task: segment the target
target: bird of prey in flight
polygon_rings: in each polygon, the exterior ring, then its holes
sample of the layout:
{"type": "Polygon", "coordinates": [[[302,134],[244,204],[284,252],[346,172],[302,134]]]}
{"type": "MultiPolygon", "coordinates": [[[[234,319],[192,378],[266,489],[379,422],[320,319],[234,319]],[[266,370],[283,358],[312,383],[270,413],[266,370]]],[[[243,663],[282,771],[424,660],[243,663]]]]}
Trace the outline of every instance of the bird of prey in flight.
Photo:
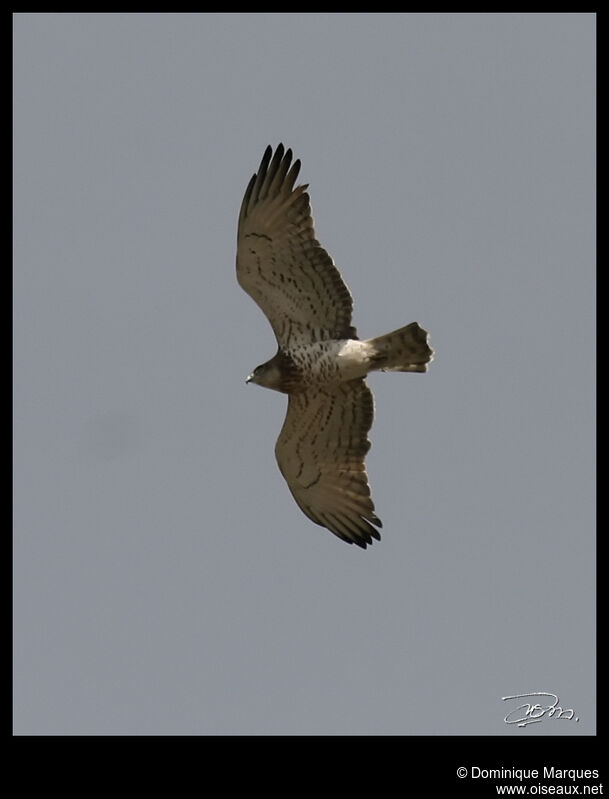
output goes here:
{"type": "Polygon", "coordinates": [[[274,153],[267,147],[257,172],[252,176],[245,192],[238,220],[237,275],[239,284],[256,302],[270,321],[279,347],[274,357],[256,368],[246,380],[289,395],[286,417],[274,450],[279,467],[299,508],[315,523],[325,527],[345,542],[364,548],[380,537],[381,522],[375,513],[363,459],[371,446],[367,436],[374,418],[373,396],[364,379],[369,371],[425,372],[433,354],[426,331],[415,322],[380,337],[360,341],[352,324],[352,297],[331,257],[316,239],[307,185],[294,186],[300,169],[300,160],[292,161],[292,152],[279,144],[274,153]]]}

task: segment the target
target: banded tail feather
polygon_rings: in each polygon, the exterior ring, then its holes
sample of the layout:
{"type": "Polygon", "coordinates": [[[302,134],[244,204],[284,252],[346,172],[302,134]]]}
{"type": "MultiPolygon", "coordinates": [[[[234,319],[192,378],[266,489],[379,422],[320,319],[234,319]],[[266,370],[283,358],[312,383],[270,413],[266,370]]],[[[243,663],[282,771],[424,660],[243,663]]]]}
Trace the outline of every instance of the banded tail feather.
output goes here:
{"type": "Polygon", "coordinates": [[[428,363],[432,360],[434,353],[428,343],[428,334],[416,321],[404,327],[379,337],[371,339],[366,342],[374,347],[374,353],[371,357],[374,369],[382,370],[408,372],[426,372],[428,363]]]}

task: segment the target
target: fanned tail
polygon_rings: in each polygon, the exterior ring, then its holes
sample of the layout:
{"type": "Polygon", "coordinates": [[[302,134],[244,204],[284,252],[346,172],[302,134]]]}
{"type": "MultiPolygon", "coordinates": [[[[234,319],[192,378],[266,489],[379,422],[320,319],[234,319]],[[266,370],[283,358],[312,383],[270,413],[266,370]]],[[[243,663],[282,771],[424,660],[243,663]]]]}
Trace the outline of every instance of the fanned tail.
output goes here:
{"type": "Polygon", "coordinates": [[[371,357],[373,369],[407,372],[426,372],[428,363],[432,360],[434,353],[428,343],[428,334],[416,321],[404,327],[382,336],[368,340],[368,344],[372,345],[374,352],[371,357]]]}

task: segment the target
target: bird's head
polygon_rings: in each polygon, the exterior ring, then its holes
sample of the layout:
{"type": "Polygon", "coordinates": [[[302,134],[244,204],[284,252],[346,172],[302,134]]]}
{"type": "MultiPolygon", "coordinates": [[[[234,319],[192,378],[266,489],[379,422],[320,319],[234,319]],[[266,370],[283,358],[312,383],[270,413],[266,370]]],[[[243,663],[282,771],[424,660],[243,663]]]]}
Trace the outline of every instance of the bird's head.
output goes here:
{"type": "Polygon", "coordinates": [[[281,373],[276,362],[272,360],[256,367],[252,373],[246,379],[246,383],[253,383],[271,389],[279,390],[282,379],[281,373]]]}

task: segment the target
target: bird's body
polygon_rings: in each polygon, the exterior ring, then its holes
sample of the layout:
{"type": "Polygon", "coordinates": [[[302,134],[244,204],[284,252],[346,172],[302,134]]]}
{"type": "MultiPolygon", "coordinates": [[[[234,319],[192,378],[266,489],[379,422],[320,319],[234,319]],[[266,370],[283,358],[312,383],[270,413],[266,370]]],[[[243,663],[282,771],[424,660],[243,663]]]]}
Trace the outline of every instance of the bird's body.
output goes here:
{"type": "Polygon", "coordinates": [[[259,385],[286,393],[292,393],[306,390],[313,386],[334,384],[366,376],[370,369],[371,349],[367,342],[352,339],[319,341],[293,348],[288,352],[280,350],[275,357],[261,367],[248,378],[248,382],[255,382],[259,385]]]}
{"type": "Polygon", "coordinates": [[[329,255],[315,239],[307,186],[293,187],[301,164],[298,160],[291,166],[292,153],[279,144],[273,157],[270,146],[265,152],[258,172],[252,177],[245,194],[239,218],[237,265],[238,281],[268,316],[279,346],[275,357],[255,369],[246,380],[289,395],[287,415],[275,448],[279,467],[297,503],[307,516],[342,539],[365,548],[374,539],[381,540],[377,528],[382,525],[375,513],[363,460],[370,446],[367,435],[373,420],[373,397],[363,378],[372,370],[424,372],[433,354],[427,343],[427,334],[416,322],[378,338],[360,341],[351,323],[352,297],[329,255]]]}

